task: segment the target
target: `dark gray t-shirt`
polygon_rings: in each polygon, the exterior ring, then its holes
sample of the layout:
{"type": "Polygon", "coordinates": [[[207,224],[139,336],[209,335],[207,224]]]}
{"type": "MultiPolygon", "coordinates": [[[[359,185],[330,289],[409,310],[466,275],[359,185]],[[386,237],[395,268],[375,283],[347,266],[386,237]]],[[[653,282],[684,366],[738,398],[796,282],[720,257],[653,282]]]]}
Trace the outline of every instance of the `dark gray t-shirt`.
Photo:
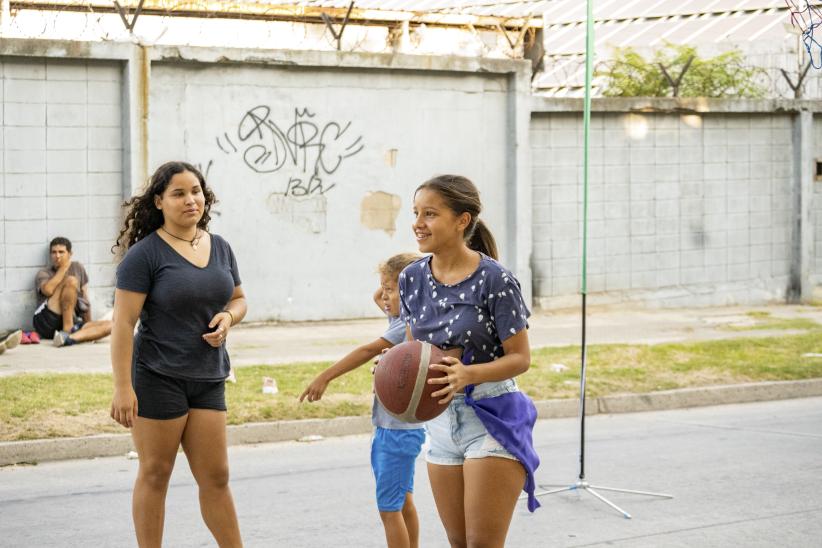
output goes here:
{"type": "Polygon", "coordinates": [[[229,302],[235,287],[241,284],[235,257],[228,243],[218,235],[211,235],[211,250],[207,267],[201,268],[190,263],[154,232],[132,246],[118,266],[116,288],[146,294],[146,298],[140,317],[140,326],[134,341],[134,354],[133,363],[171,377],[194,380],[215,381],[225,379],[229,372],[229,358],[224,345],[218,348],[211,347],[201,336],[209,330],[208,323],[229,302]]]}

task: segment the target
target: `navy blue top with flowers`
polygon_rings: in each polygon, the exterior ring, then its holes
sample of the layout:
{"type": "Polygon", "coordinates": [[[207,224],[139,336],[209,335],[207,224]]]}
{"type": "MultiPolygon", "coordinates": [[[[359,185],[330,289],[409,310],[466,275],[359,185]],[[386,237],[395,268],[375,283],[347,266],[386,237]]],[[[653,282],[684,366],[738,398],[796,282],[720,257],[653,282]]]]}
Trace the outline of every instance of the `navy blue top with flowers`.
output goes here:
{"type": "Polygon", "coordinates": [[[434,278],[430,267],[431,256],[424,257],[405,268],[399,276],[399,287],[402,319],[410,328],[414,339],[428,342],[443,349],[461,347],[468,363],[487,363],[504,356],[502,342],[527,327],[527,318],[531,315],[522,296],[520,284],[513,274],[495,260],[481,253],[481,259],[478,268],[464,280],[452,285],[442,284],[434,278]]]}

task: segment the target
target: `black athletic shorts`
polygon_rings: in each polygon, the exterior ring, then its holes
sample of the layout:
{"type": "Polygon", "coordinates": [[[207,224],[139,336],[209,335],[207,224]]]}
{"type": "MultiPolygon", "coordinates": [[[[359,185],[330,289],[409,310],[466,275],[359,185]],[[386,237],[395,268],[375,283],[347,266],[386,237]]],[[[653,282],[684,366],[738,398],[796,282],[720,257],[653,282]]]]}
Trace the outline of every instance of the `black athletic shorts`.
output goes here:
{"type": "Polygon", "coordinates": [[[221,411],[226,411],[225,394],[225,381],[197,381],[174,378],[161,374],[138,364],[134,369],[132,381],[138,402],[138,415],[145,418],[163,420],[178,418],[188,413],[190,409],[209,409],[221,411]]]}
{"type": "MultiPolygon", "coordinates": [[[[33,319],[33,329],[39,334],[41,338],[49,339],[53,338],[55,331],[60,331],[63,327],[63,323],[62,316],[47,308],[47,303],[43,302],[40,307],[36,310],[33,319]]],[[[75,314],[74,319],[74,327],[71,332],[76,331],[83,323],[81,318],[75,314]]]]}

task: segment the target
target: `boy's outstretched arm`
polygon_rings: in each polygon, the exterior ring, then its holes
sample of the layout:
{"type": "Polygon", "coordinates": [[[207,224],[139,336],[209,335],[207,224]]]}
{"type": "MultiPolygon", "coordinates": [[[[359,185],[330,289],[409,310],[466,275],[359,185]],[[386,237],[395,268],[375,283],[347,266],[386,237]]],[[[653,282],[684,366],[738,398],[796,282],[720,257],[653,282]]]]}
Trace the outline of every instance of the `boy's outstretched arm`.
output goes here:
{"type": "Polygon", "coordinates": [[[355,349],[337,362],[321,373],[314,379],[299,397],[300,402],[307,398],[309,402],[312,402],[320,400],[330,382],[340,376],[353,370],[369,361],[381,353],[383,349],[387,349],[394,346],[389,342],[381,337],[373,341],[355,349]]]}

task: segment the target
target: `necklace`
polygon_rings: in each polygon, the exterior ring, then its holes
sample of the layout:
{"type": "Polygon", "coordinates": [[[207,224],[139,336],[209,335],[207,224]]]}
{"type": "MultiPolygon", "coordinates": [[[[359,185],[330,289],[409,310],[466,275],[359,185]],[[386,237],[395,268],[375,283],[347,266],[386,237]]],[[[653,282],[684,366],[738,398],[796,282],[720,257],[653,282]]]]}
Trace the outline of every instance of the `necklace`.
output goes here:
{"type": "Polygon", "coordinates": [[[196,232],[195,237],[190,240],[177,236],[171,233],[162,226],[161,225],[160,229],[170,236],[178,240],[188,242],[195,251],[198,249],[200,239],[202,238],[202,235],[198,228],[196,232]]]}

